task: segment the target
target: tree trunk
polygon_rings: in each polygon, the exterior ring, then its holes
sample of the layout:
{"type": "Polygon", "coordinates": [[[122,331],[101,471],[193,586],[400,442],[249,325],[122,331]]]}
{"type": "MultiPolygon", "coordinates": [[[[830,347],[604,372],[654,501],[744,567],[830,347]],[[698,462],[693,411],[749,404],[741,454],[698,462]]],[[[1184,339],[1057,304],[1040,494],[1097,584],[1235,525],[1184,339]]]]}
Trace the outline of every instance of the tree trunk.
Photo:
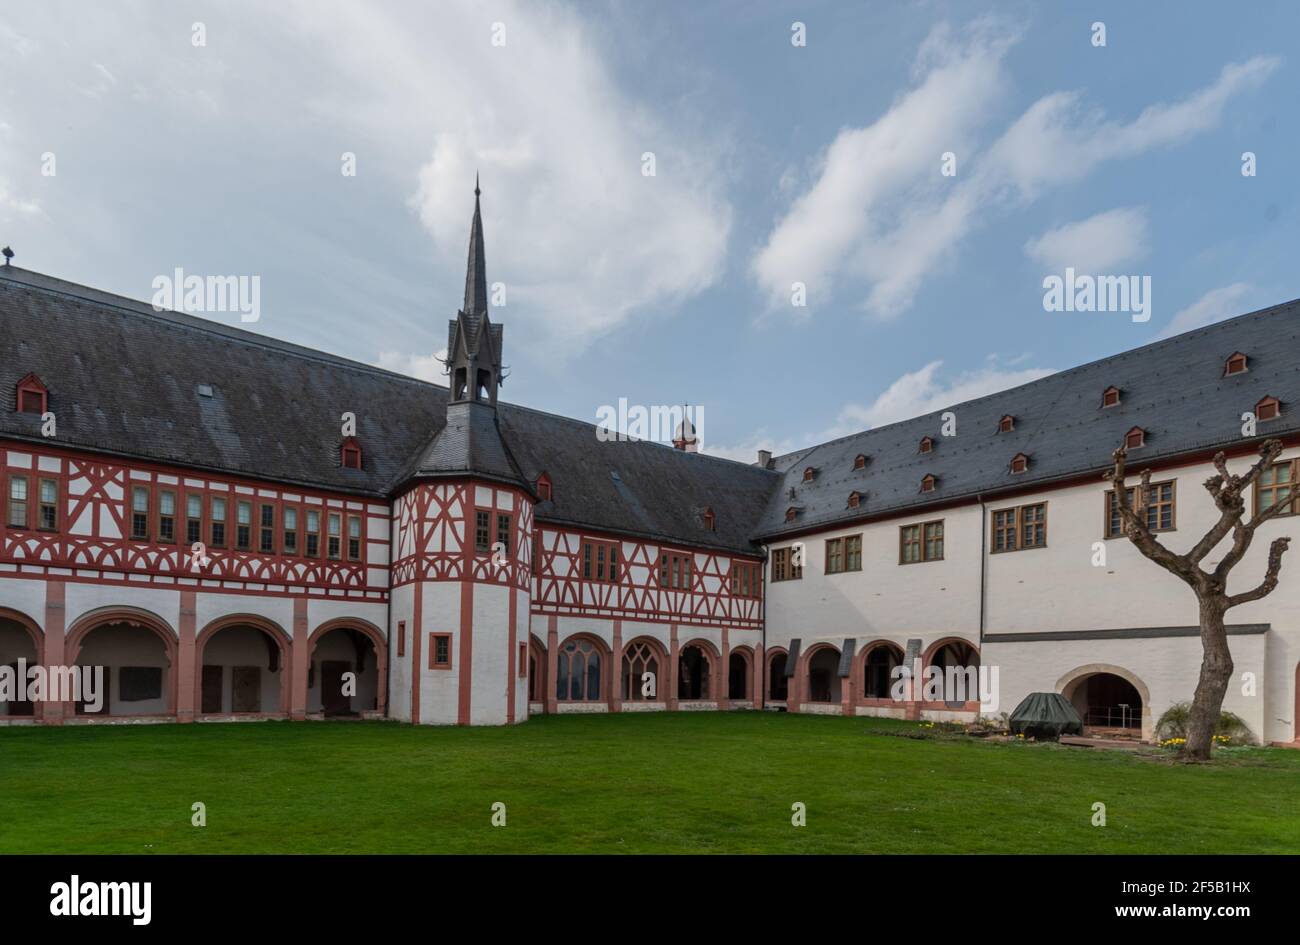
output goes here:
{"type": "Polygon", "coordinates": [[[1200,600],[1200,634],[1203,647],[1203,661],[1187,724],[1186,741],[1180,756],[1184,761],[1204,761],[1210,758],[1215,733],[1225,694],[1232,677],[1234,665],[1229,649],[1224,621],[1227,602],[1219,598],[1200,600]]]}

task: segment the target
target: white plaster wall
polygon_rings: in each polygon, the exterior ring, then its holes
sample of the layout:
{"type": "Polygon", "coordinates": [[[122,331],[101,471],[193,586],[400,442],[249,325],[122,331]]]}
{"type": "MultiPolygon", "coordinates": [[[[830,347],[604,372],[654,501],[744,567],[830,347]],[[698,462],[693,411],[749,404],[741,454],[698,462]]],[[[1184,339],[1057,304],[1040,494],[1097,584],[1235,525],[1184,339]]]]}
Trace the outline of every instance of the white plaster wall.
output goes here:
{"type": "MultiPolygon", "coordinates": [[[[422,724],[454,724],[458,721],[459,669],[463,650],[460,639],[460,606],[461,586],[459,582],[425,582],[423,588],[420,664],[415,670],[421,674],[420,700],[422,724]],[[430,640],[429,633],[451,633],[453,639],[451,668],[447,670],[428,670],[430,640]]],[[[408,640],[408,655],[413,651],[408,640]]]]}
{"type": "MultiPolygon", "coordinates": [[[[1199,637],[1168,637],[1151,639],[1062,641],[1051,643],[987,643],[984,652],[985,666],[999,665],[999,703],[996,709],[985,709],[985,714],[1009,713],[1031,692],[1058,692],[1057,682],[1069,673],[1089,664],[1104,664],[1124,668],[1141,680],[1149,690],[1150,702],[1145,713],[1144,735],[1168,707],[1191,698],[1188,679],[1194,686],[1202,658],[1199,637]]],[[[1244,695],[1239,682],[1229,687],[1223,707],[1243,718],[1257,738],[1274,741],[1276,729],[1269,722],[1265,709],[1267,699],[1261,686],[1255,696],[1244,695]]],[[[1243,672],[1254,672],[1262,679],[1265,660],[1266,634],[1234,636],[1230,638],[1238,680],[1243,672]]]]}
{"type": "MultiPolygon", "coordinates": [[[[516,672],[512,683],[515,687],[515,722],[523,722],[529,718],[530,710],[528,698],[528,650],[525,649],[522,666],[516,664],[516,672]]],[[[526,591],[516,589],[516,620],[515,624],[516,660],[519,660],[518,649],[520,644],[527,644],[529,640],[529,611],[531,595],[526,591]]]]}
{"type": "MultiPolygon", "coordinates": [[[[307,607],[308,627],[311,633],[323,624],[336,619],[353,618],[363,620],[377,627],[390,641],[394,638],[388,628],[389,605],[382,603],[372,603],[356,601],[344,601],[309,599],[307,607]]],[[[291,629],[290,623],[285,629],[291,629]]]]}
{"type": "MultiPolygon", "coordinates": [[[[612,619],[578,617],[572,616],[559,616],[557,620],[558,644],[562,646],[568,637],[578,633],[585,633],[600,639],[606,647],[612,649],[613,631],[613,623],[612,619]]],[[[626,621],[624,627],[624,639],[630,639],[626,634],[626,621]]]]}
{"type": "Polygon", "coordinates": [[[293,631],[293,602],[290,598],[199,592],[196,596],[196,633],[200,632],[214,620],[237,614],[247,614],[262,617],[273,622],[284,631],[285,639],[290,639],[293,631]]]}
{"type": "Polygon", "coordinates": [[[6,607],[20,612],[29,618],[43,631],[45,627],[45,617],[46,587],[45,582],[12,577],[0,570],[0,607],[6,607]]]}
{"type": "Polygon", "coordinates": [[[510,639],[509,610],[510,589],[501,585],[475,584],[473,598],[473,650],[471,664],[470,724],[505,724],[507,717],[507,688],[513,681],[509,674],[510,639]]]}
{"type": "Polygon", "coordinates": [[[407,722],[411,721],[412,633],[418,631],[414,622],[414,585],[408,584],[393,589],[390,594],[388,631],[390,643],[388,703],[390,717],[407,722]],[[398,626],[399,621],[406,621],[406,652],[400,658],[397,652],[398,626]]]}
{"type": "Polygon", "coordinates": [[[159,618],[178,636],[180,593],[174,590],[148,588],[128,585],[70,583],[66,584],[65,601],[65,628],[70,629],[76,621],[89,612],[101,608],[131,606],[147,611],[159,618]]]}
{"type": "MultiPolygon", "coordinates": [[[[803,536],[806,552],[802,579],[772,582],[768,563],[767,596],[767,646],[788,647],[792,638],[801,637],[803,650],[822,640],[842,648],[845,637],[857,638],[859,645],[880,638],[904,643],[910,637],[921,637],[927,644],[948,635],[978,638],[980,515],[977,505],[803,536]],[[945,520],[945,558],[939,561],[899,565],[899,527],[938,519],[945,520]],[[863,571],[826,575],[824,571],[824,539],[856,534],[863,535],[863,571]]],[[[788,547],[791,542],[774,542],[770,548],[788,547]]]]}

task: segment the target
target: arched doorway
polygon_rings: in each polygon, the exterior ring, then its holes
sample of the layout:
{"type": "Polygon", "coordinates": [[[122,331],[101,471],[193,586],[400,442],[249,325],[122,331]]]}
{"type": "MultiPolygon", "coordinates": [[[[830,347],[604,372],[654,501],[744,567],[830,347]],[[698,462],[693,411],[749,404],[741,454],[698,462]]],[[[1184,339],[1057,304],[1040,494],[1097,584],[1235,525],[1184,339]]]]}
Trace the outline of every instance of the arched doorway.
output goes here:
{"type": "Polygon", "coordinates": [[[249,615],[235,615],[210,624],[196,638],[196,663],[200,668],[199,712],[204,715],[288,715],[289,708],[288,637],[279,626],[266,619],[249,615]]]}
{"type": "Polygon", "coordinates": [[[787,654],[783,649],[769,652],[767,679],[767,700],[782,702],[788,700],[788,680],[786,676],[787,654]]]}
{"type": "Polygon", "coordinates": [[[807,657],[807,674],[808,684],[806,701],[814,703],[839,703],[842,697],[841,680],[839,673],[840,652],[832,645],[821,645],[810,651],[807,657]]]}
{"type": "Polygon", "coordinates": [[[699,643],[689,643],[680,649],[678,663],[678,701],[702,701],[711,699],[714,655],[699,643]]]}
{"type": "Polygon", "coordinates": [[[326,717],[358,717],[365,713],[381,712],[385,708],[387,675],[387,649],[381,632],[376,628],[354,620],[343,619],[320,625],[309,639],[307,712],[322,714],[326,717]]]}
{"type": "Polygon", "coordinates": [[[176,703],[176,636],[170,626],[154,615],[130,607],[89,614],[77,621],[68,633],[65,657],[77,667],[102,668],[101,691],[92,694],[83,691],[82,698],[74,701],[73,714],[84,717],[166,717],[174,715],[176,703]]]}
{"type": "Polygon", "coordinates": [[[869,645],[863,654],[862,693],[864,699],[871,701],[894,701],[893,687],[895,682],[895,671],[904,661],[904,651],[899,647],[889,642],[877,642],[869,645]]]}
{"type": "Polygon", "coordinates": [[[979,682],[979,669],[980,663],[978,650],[967,641],[957,638],[952,638],[939,641],[930,648],[924,664],[939,671],[933,683],[926,677],[922,678],[923,694],[927,701],[940,701],[949,707],[956,708],[980,701],[979,682]]]}
{"type": "MultiPolygon", "coordinates": [[[[42,662],[43,637],[35,622],[21,613],[0,607],[0,667],[9,666],[12,671],[12,683],[25,691],[26,686],[21,684],[30,668],[42,662]]],[[[29,699],[14,699],[7,701],[0,697],[0,717],[21,718],[34,718],[37,714],[37,704],[29,699]]]]}
{"type": "Polygon", "coordinates": [[[626,645],[622,658],[620,674],[621,697],[624,702],[662,702],[666,696],[660,691],[665,681],[663,670],[668,664],[663,648],[654,640],[647,638],[639,638],[626,645]]]}
{"type": "Polygon", "coordinates": [[[585,636],[569,637],[558,649],[556,664],[556,697],[558,703],[596,703],[604,701],[605,669],[605,649],[598,640],[585,636]]]}
{"type": "Polygon", "coordinates": [[[738,647],[730,652],[728,659],[728,699],[738,701],[748,701],[752,698],[750,693],[752,676],[751,661],[752,657],[748,648],[738,647]]]}
{"type": "Polygon", "coordinates": [[[1075,680],[1063,694],[1069,699],[1082,719],[1085,729],[1098,733],[1140,735],[1142,731],[1144,702],[1136,686],[1127,679],[1109,672],[1097,672],[1075,680]]]}

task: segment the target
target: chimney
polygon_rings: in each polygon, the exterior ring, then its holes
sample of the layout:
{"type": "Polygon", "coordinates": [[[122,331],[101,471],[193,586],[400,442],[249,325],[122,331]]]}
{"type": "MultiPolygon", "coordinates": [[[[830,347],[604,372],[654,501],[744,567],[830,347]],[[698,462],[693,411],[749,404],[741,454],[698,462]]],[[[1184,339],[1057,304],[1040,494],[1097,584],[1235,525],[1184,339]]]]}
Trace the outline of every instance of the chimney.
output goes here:
{"type": "Polygon", "coordinates": [[[771,451],[761,449],[757,451],[758,460],[757,465],[761,468],[766,469],[771,468],[772,455],[771,451]]]}

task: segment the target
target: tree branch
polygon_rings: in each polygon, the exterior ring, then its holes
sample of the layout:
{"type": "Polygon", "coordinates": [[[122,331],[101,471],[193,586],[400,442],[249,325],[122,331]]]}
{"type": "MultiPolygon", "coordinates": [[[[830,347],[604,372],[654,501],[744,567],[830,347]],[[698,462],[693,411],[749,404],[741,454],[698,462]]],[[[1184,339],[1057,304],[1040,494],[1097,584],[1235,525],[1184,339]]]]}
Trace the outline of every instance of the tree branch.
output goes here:
{"type": "Polygon", "coordinates": [[[1289,548],[1290,537],[1280,537],[1271,542],[1266,573],[1260,585],[1253,589],[1236,595],[1230,595],[1226,597],[1226,604],[1228,608],[1263,598],[1276,588],[1283,556],[1289,548]]]}
{"type": "MultiPolygon", "coordinates": [[[[1147,557],[1196,588],[1204,574],[1185,557],[1175,554],[1159,542],[1151,532],[1143,516],[1139,515],[1129,499],[1126,484],[1126,448],[1120,447],[1113,452],[1114,467],[1104,476],[1113,483],[1116,504],[1125,536],[1147,557]]],[[[1135,498],[1144,497],[1148,494],[1151,472],[1148,468],[1141,473],[1140,492],[1135,489],[1135,498]]]]}

